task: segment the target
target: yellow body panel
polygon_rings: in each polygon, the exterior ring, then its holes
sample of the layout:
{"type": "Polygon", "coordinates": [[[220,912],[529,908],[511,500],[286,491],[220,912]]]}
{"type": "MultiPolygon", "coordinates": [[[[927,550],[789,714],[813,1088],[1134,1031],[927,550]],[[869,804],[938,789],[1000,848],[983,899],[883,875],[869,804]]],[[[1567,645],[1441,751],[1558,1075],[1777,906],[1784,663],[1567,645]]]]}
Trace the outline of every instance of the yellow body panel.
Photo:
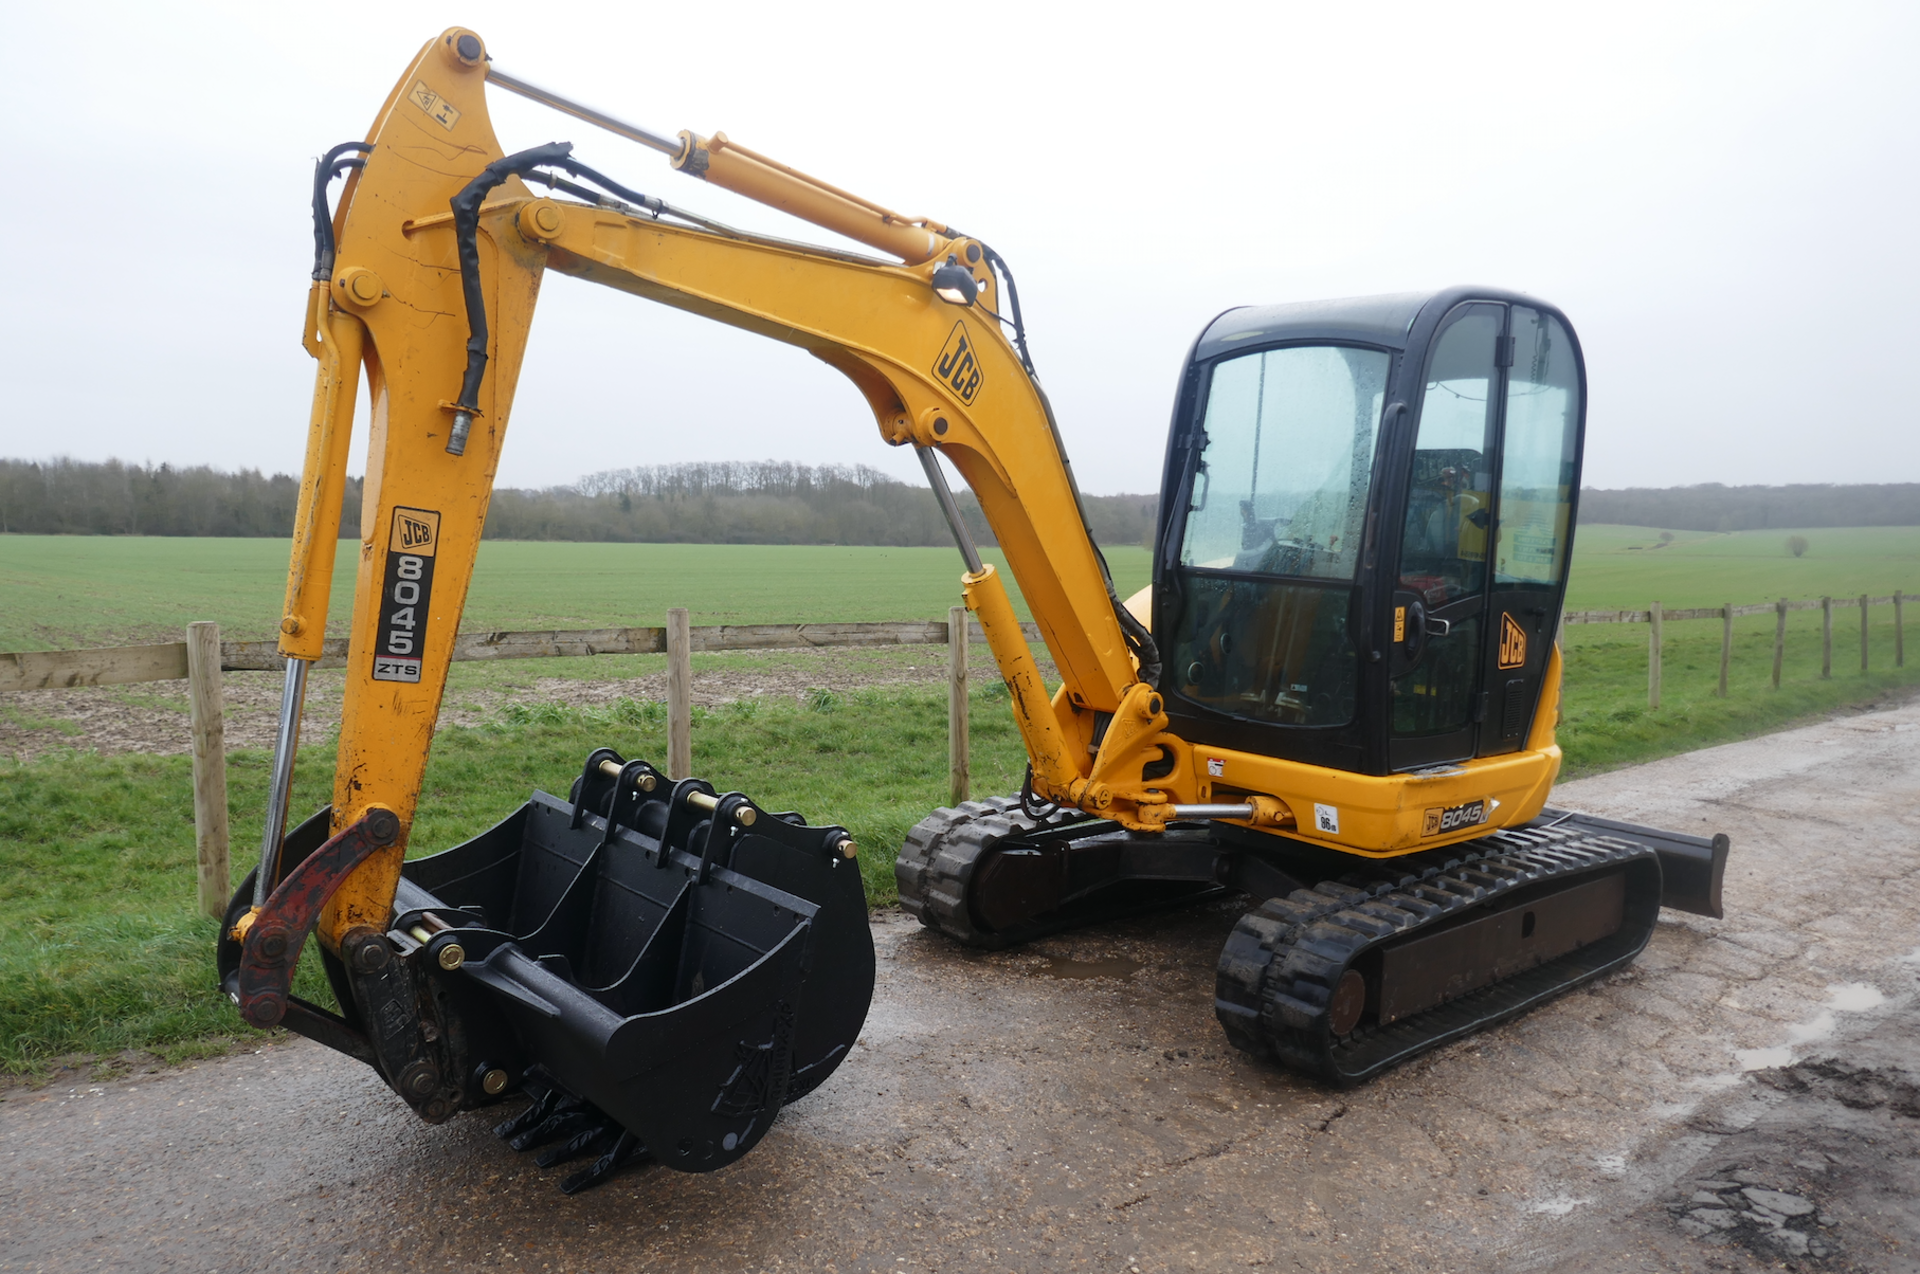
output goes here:
{"type": "Polygon", "coordinates": [[[705,147],[707,178],[894,251],[902,265],[680,225],[559,199],[536,199],[516,177],[497,187],[481,210],[477,240],[491,341],[471,435],[461,456],[446,451],[469,333],[449,201],[502,153],[487,119],[484,58],[460,58],[457,27],[428,44],[396,85],[368,138],[375,146],[341,198],[333,279],[310,298],[308,346],[320,363],[281,651],[312,659],[324,630],[328,557],[351,424],[355,362],[365,365],[373,404],[357,578],[333,808],[335,832],[380,805],[401,817],[401,840],[361,867],[333,897],[319,929],[329,947],[356,925],[384,926],[389,915],[543,272],[553,269],[802,347],[848,376],[864,394],[886,443],[927,445],[943,453],[976,493],[1065,682],[1050,702],[992,569],[964,583],[1010,685],[1041,798],[1083,807],[1142,830],[1163,826],[1170,804],[1215,799],[1224,787],[1256,795],[1264,827],[1296,822],[1295,833],[1353,853],[1393,855],[1461,838],[1422,836],[1421,818],[1438,803],[1496,798],[1498,825],[1532,816],[1559,766],[1549,727],[1518,755],[1468,763],[1447,776],[1371,778],[1215,749],[1198,749],[1168,734],[1160,697],[1139,680],[1040,392],[991,312],[1002,306],[980,245],[927,220],[910,221],[728,142],[687,136],[688,148],[705,147]],[[978,307],[949,306],[932,293],[931,274],[945,261],[966,263],[982,288],[978,307]],[[1338,809],[1339,833],[1315,832],[1315,803],[1338,809]],[[1146,782],[1142,764],[1171,758],[1172,772],[1146,782]],[[1095,713],[1113,714],[1099,749],[1092,749],[1095,713]]]}

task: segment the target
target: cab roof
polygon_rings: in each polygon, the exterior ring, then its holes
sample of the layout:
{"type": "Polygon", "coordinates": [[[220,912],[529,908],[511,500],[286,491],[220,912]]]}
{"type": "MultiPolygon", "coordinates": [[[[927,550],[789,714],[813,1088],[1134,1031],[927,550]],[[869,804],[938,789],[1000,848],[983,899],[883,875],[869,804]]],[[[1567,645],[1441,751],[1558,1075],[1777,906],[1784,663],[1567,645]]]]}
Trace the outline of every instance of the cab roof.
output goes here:
{"type": "Polygon", "coordinates": [[[1458,286],[1433,291],[1401,293],[1237,308],[1224,312],[1209,325],[1195,346],[1194,361],[1211,360],[1247,348],[1255,348],[1293,340],[1327,340],[1362,343],[1397,350],[1405,348],[1412,325],[1429,303],[1439,302],[1446,310],[1463,300],[1528,301],[1525,297],[1504,289],[1458,286]]]}

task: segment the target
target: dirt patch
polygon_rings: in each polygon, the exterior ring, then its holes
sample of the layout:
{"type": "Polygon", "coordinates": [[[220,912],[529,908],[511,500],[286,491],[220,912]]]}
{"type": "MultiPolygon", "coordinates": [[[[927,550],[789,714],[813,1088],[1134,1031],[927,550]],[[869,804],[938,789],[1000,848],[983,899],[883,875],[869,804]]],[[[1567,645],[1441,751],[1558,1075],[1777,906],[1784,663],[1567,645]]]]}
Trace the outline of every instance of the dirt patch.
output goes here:
{"type": "Polygon", "coordinates": [[[1691,1128],[1706,1135],[1712,1148],[1683,1172],[1660,1205],[1668,1219],[1654,1224],[1680,1269],[1773,1268],[1914,1273],[1920,1270],[1920,1001],[1910,998],[1856,1038],[1784,1067],[1754,1072],[1750,1090],[1732,1095],[1724,1108],[1696,1114],[1691,1128]]]}
{"type": "MultiPolygon", "coordinates": [[[[181,755],[191,750],[187,684],[184,680],[126,686],[34,691],[0,696],[0,755],[25,762],[65,748],[111,754],[181,755]]],[[[803,700],[817,688],[842,694],[863,689],[903,686],[944,687],[948,674],[944,647],[836,648],[696,656],[691,701],[710,708],[745,699],[803,700]]],[[[474,726],[492,719],[510,703],[603,707],[624,699],[664,702],[668,691],[663,658],[568,660],[456,665],[443,704],[440,726],[474,726]],[[541,664],[567,664],[569,676],[542,675],[541,664]],[[636,675],[595,675],[623,671],[640,665],[648,669],[636,675]]],[[[225,743],[229,750],[274,746],[283,679],[279,672],[229,672],[223,677],[225,743]]],[[[302,728],[305,739],[326,738],[339,727],[345,670],[333,669],[311,673],[302,728]]],[[[983,647],[974,654],[975,681],[995,675],[983,647]]],[[[1057,678],[1051,662],[1041,661],[1041,672],[1049,681],[1057,678]]]]}

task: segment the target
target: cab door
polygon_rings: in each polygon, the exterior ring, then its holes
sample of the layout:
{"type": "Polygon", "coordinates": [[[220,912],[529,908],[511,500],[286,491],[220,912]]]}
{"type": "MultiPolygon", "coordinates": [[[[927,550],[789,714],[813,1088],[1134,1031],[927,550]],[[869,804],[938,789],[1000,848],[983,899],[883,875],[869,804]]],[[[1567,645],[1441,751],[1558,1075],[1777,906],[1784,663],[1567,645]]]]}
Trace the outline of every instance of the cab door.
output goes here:
{"type": "Polygon", "coordinates": [[[1523,745],[1535,711],[1565,589],[1580,468],[1583,383],[1578,351],[1563,320],[1548,311],[1521,303],[1471,302],[1455,306],[1437,327],[1430,346],[1408,472],[1391,613],[1389,769],[1415,769],[1517,750],[1523,745]]]}
{"type": "Polygon", "coordinates": [[[1488,694],[1476,756],[1512,752],[1523,746],[1533,718],[1564,595],[1581,456],[1582,388],[1577,354],[1569,330],[1555,315],[1534,307],[1514,303],[1510,308],[1497,481],[1484,678],[1488,694]]]}
{"type": "Polygon", "coordinates": [[[1442,320],[1430,345],[1409,465],[1389,632],[1390,723],[1389,768],[1398,771],[1448,763],[1475,756],[1484,689],[1483,660],[1489,626],[1489,550],[1494,538],[1494,488],[1503,382],[1498,360],[1506,336],[1507,306],[1477,302],[1458,305],[1442,320]]]}

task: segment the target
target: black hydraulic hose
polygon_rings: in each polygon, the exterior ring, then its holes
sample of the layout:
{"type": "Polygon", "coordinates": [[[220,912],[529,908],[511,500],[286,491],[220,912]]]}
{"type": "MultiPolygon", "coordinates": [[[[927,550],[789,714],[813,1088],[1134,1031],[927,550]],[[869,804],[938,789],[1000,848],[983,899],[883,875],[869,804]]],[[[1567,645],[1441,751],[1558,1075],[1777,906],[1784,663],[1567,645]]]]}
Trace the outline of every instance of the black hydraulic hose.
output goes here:
{"type": "Polygon", "coordinates": [[[327,188],[333,177],[351,169],[364,167],[365,158],[344,159],[340,157],[357,151],[368,152],[375,148],[371,142],[349,142],[332,147],[316,163],[312,202],[315,244],[315,263],[311,278],[315,281],[328,281],[331,277],[335,254],[332,215],[327,203],[327,188]]]}
{"type": "Polygon", "coordinates": [[[572,143],[554,142],[506,156],[490,164],[451,200],[464,300],[469,326],[467,363],[447,448],[455,456],[463,453],[474,413],[478,410],[478,393],[486,370],[489,333],[480,276],[477,231],[480,208],[488,194],[513,175],[531,178],[556,189],[598,201],[595,193],[536,169],[550,166],[592,182],[616,197],[634,204],[657,217],[669,210],[663,200],[640,193],[571,158],[572,143]]]}
{"type": "Polygon", "coordinates": [[[982,250],[988,262],[1004,279],[1008,293],[1016,346],[1025,367],[1030,376],[1037,376],[1031,358],[1016,284],[1012,273],[1004,259],[995,251],[983,243],[982,250]]]}
{"type": "Polygon", "coordinates": [[[506,156],[490,164],[450,200],[470,335],[467,344],[467,364],[456,408],[454,429],[447,447],[454,454],[462,453],[473,413],[478,410],[478,394],[488,359],[488,330],[477,243],[479,211],[486,196],[509,178],[542,165],[567,167],[572,143],[554,142],[506,156]]]}

